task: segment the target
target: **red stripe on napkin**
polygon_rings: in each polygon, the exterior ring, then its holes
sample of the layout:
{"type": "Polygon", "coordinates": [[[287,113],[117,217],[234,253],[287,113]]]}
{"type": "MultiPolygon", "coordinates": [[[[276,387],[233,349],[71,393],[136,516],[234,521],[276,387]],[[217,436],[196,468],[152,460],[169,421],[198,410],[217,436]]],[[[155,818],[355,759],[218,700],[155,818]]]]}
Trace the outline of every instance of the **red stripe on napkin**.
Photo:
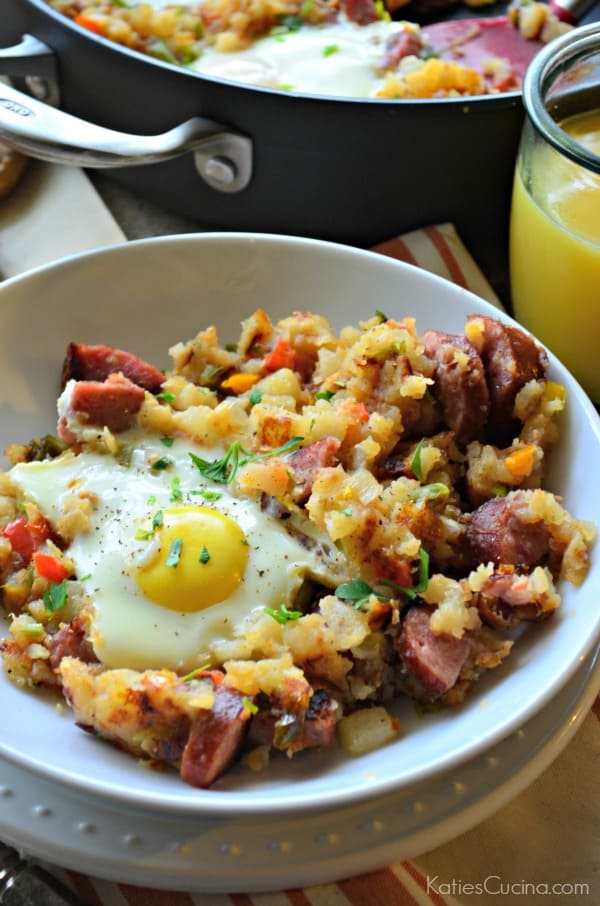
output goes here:
{"type": "Polygon", "coordinates": [[[134,886],[127,884],[118,884],[119,889],[129,906],[166,906],[166,902],[170,906],[194,906],[194,902],[189,894],[178,892],[168,892],[142,887],[134,886]]]}
{"type": "Polygon", "coordinates": [[[468,286],[466,279],[460,266],[445,238],[435,227],[427,227],[422,230],[434,246],[448,269],[451,278],[453,282],[465,288],[468,286]]]}
{"type": "Polygon", "coordinates": [[[78,894],[86,904],[86,906],[103,906],[103,902],[97,893],[93,884],[89,878],[73,870],[68,870],[67,874],[75,889],[78,894]]]}
{"type": "Polygon", "coordinates": [[[416,882],[427,895],[431,901],[436,906],[447,906],[447,901],[434,889],[429,885],[427,880],[414,864],[410,862],[403,862],[402,866],[406,871],[416,882]]]}
{"type": "Polygon", "coordinates": [[[399,236],[371,247],[371,251],[397,259],[399,259],[411,264],[418,266],[418,262],[405,242],[399,236]]]}
{"type": "Polygon", "coordinates": [[[407,889],[396,875],[389,868],[355,877],[345,881],[338,882],[338,887],[353,906],[373,906],[374,902],[384,904],[388,906],[419,906],[418,902],[407,889]]]}
{"type": "Polygon", "coordinates": [[[286,891],[285,892],[292,906],[312,906],[311,900],[302,889],[295,889],[286,891]]]}

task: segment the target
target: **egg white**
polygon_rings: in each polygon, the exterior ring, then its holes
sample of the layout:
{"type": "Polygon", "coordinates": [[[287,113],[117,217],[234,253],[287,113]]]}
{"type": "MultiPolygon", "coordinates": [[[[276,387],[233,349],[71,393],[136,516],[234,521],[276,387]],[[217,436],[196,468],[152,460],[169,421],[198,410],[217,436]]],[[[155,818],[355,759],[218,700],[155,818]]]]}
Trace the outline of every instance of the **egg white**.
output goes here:
{"type": "Polygon", "coordinates": [[[386,40],[394,33],[406,29],[403,22],[392,23],[380,20],[363,26],[342,19],[336,23],[302,27],[296,31],[267,35],[256,40],[249,51],[221,52],[208,44],[193,65],[194,70],[216,77],[274,88],[283,87],[305,93],[347,97],[372,97],[384,81],[378,70],[386,40]]]}
{"type": "MultiPolygon", "coordinates": [[[[108,668],[127,667],[137,670],[167,668],[181,672],[191,670],[210,660],[210,643],[232,638],[234,629],[254,608],[292,606],[295,595],[307,574],[333,585],[341,567],[340,556],[332,544],[321,538],[316,544],[313,530],[309,542],[287,532],[282,523],[262,511],[256,501],[231,496],[229,486],[205,480],[190,458],[190,451],[208,460],[221,458],[223,451],[199,449],[185,439],[176,438],[171,447],[164,447],[159,438],[140,434],[127,438],[127,448],[132,451],[126,463],[110,455],[91,452],[76,454],[69,451],[54,460],[17,464],[10,472],[11,479],[54,525],[62,515],[65,500],[74,493],[94,495],[95,502],[87,531],[76,536],[67,550],[93,609],[92,645],[99,660],[108,668]],[[167,609],[146,598],[133,576],[135,563],[143,558],[148,542],[135,536],[155,511],[185,505],[213,508],[232,519],[243,530],[249,545],[248,563],[241,583],[227,599],[203,610],[185,613],[167,609]],[[150,465],[164,456],[172,462],[166,470],[153,470],[150,465]],[[198,492],[204,490],[222,496],[207,500],[198,492]]],[[[177,570],[173,569],[173,581],[177,582],[177,570]]]]}

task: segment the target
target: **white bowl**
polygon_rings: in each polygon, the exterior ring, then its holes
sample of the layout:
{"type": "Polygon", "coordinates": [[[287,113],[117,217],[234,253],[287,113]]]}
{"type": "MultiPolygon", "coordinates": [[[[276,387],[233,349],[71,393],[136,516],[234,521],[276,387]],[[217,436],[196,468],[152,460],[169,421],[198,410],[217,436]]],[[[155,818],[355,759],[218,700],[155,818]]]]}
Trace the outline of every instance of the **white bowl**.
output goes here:
{"type": "MultiPolygon", "coordinates": [[[[0,286],[1,331],[0,336],[0,441],[3,446],[54,431],[62,356],[69,341],[110,344],[139,354],[160,367],[169,366],[168,347],[214,322],[223,342],[237,339],[240,321],[260,306],[276,319],[298,309],[323,313],[336,328],[359,321],[379,309],[394,317],[415,315],[419,331],[429,327],[461,333],[468,313],[506,317],[473,295],[429,273],[373,253],[311,240],[263,235],[229,233],[191,235],[146,240],[79,255],[13,279],[0,286]]],[[[508,660],[476,685],[463,706],[420,718],[409,700],[397,703],[404,730],[399,741],[360,758],[350,758],[336,748],[274,759],[268,770],[258,774],[236,767],[208,791],[185,786],[176,773],[144,770],[135,760],[80,731],[67,710],[59,714],[50,695],[24,692],[0,677],[0,708],[6,717],[0,736],[0,754],[41,775],[126,804],[185,813],[246,814],[340,806],[421,780],[471,758],[514,731],[557,694],[598,640],[600,633],[600,559],[597,555],[581,589],[562,584],[562,608],[546,623],[530,627],[517,642],[508,660]]],[[[561,442],[552,455],[546,486],[561,495],[567,509],[579,519],[595,520],[600,512],[600,485],[592,473],[600,457],[600,423],[594,408],[572,376],[550,354],[550,376],[565,385],[568,399],[561,442]]]]}

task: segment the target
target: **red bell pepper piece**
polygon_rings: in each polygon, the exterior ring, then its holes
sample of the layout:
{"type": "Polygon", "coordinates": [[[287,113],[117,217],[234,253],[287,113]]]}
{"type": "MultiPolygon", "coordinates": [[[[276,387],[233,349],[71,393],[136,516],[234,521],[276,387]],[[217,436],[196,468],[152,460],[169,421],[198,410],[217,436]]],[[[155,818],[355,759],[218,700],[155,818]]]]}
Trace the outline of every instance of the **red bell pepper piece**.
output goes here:
{"type": "Polygon", "coordinates": [[[81,26],[99,35],[103,35],[105,33],[103,25],[96,20],[83,14],[79,14],[74,17],[74,21],[81,26]]]}
{"type": "Polygon", "coordinates": [[[8,539],[14,552],[20,556],[27,562],[29,562],[37,545],[35,540],[29,529],[29,523],[23,518],[18,518],[9,523],[1,530],[1,534],[8,539]]]}
{"type": "Polygon", "coordinates": [[[54,583],[59,583],[68,578],[70,573],[62,561],[55,556],[38,551],[35,551],[32,558],[38,575],[54,583]]]}
{"type": "Polygon", "coordinates": [[[269,372],[273,372],[283,368],[289,368],[293,370],[296,364],[296,352],[285,338],[280,337],[271,351],[265,356],[264,363],[264,369],[269,372]]]}

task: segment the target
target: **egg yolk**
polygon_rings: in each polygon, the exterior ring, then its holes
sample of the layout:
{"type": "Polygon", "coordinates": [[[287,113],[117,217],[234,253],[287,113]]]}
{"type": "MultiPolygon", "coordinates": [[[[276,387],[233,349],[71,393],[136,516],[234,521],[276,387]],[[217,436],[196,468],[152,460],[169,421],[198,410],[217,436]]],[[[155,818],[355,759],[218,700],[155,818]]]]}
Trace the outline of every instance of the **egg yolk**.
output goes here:
{"type": "Polygon", "coordinates": [[[247,565],[249,549],[245,535],[235,521],[220,512],[203,507],[183,506],[166,509],[159,514],[159,520],[155,516],[150,530],[147,549],[135,565],[134,576],[143,593],[152,601],[162,606],[176,611],[191,612],[202,610],[225,600],[234,593],[241,582],[247,565]]]}

